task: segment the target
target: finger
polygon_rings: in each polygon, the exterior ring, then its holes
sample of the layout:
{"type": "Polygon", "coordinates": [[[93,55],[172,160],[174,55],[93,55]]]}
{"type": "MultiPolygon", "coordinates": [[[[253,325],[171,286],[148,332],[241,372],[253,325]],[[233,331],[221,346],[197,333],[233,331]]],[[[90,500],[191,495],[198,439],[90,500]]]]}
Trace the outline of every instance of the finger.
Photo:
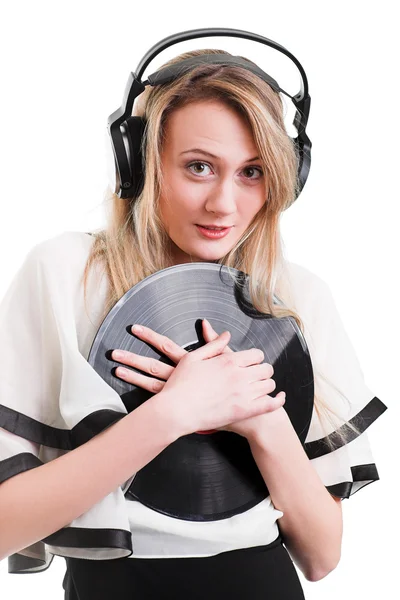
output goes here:
{"type": "Polygon", "coordinates": [[[127,351],[118,350],[112,352],[112,359],[122,364],[134,367],[155,377],[166,380],[170,377],[175,368],[162,362],[159,360],[143,356],[127,351]]]}
{"type": "Polygon", "coordinates": [[[256,381],[267,380],[271,378],[274,374],[274,370],[272,366],[268,363],[263,363],[259,364],[254,364],[253,366],[249,367],[247,371],[250,377],[250,381],[256,381]]]}
{"type": "MultiPolygon", "coordinates": [[[[203,329],[205,341],[208,342],[212,341],[218,338],[218,333],[213,329],[211,325],[207,319],[203,319],[202,321],[203,325],[203,329]]],[[[224,352],[234,352],[228,347],[230,346],[226,346],[224,350],[224,352]]]]}
{"type": "Polygon", "coordinates": [[[131,329],[133,334],[146,342],[147,342],[159,350],[165,355],[173,360],[177,364],[188,352],[171,340],[166,336],[160,334],[147,327],[141,325],[142,330],[140,331],[135,330],[133,325],[131,329]]]}
{"type": "Polygon", "coordinates": [[[249,382],[249,388],[254,397],[259,397],[256,395],[259,391],[259,395],[271,394],[276,388],[276,382],[272,379],[265,379],[263,380],[253,381],[249,382]]]}
{"type": "Polygon", "coordinates": [[[286,400],[286,394],[282,391],[274,397],[267,395],[262,395],[258,398],[254,399],[251,406],[255,409],[254,415],[257,415],[265,413],[272,412],[278,409],[284,405],[286,400]]]}
{"type": "MultiPolygon", "coordinates": [[[[257,348],[252,348],[243,350],[233,353],[233,359],[238,366],[243,367],[247,367],[259,365],[264,359],[264,355],[263,351],[257,348]]],[[[253,378],[256,379],[256,377],[253,378]]]]}
{"type": "Polygon", "coordinates": [[[230,339],[230,331],[225,331],[216,338],[216,339],[192,351],[187,353],[185,360],[202,360],[214,357],[221,354],[224,348],[230,339]]]}
{"type": "Polygon", "coordinates": [[[121,379],[127,382],[154,393],[156,394],[162,390],[165,384],[165,382],[142,375],[130,369],[126,369],[121,367],[118,367],[115,372],[116,376],[121,379]]]}
{"type": "MultiPolygon", "coordinates": [[[[235,352],[229,348],[229,352],[230,352],[234,355],[234,359],[236,363],[239,367],[247,367],[250,365],[256,365],[264,360],[264,352],[256,348],[251,348],[247,350],[240,350],[239,352],[235,352]]],[[[220,338],[226,334],[231,335],[229,331],[225,331],[217,338],[208,344],[209,346],[214,343],[217,343],[220,338]]],[[[218,354],[226,354],[224,350],[218,354]]],[[[194,351],[199,353],[200,348],[194,351]]],[[[202,348],[207,348],[207,346],[202,346],[202,348]]],[[[189,353],[193,355],[193,352],[189,353]]]]}

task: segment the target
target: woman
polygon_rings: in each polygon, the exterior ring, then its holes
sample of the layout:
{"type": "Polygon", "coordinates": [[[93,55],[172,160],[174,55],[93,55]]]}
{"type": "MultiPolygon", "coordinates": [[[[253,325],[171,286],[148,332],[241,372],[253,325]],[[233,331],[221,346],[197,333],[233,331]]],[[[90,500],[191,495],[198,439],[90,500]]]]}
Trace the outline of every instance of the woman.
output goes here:
{"type": "MultiPolygon", "coordinates": [[[[145,181],[139,197],[133,203],[114,196],[107,229],[91,234],[67,232],[34,247],[2,302],[1,323],[6,378],[2,381],[0,489],[0,559],[8,556],[10,572],[31,572],[49,567],[54,554],[66,557],[65,598],[71,600],[122,598],[231,598],[304,598],[293,560],[310,582],[324,578],[339,563],[342,534],[341,500],[378,478],[365,429],[387,408],[367,387],[326,283],[306,269],[284,259],[279,232],[280,215],[297,197],[297,154],[284,126],[281,96],[246,68],[202,64],[170,84],[143,91],[134,112],[146,118],[145,181]],[[312,357],[316,389],[313,417],[306,441],[312,451],[322,438],[325,450],[308,455],[299,440],[284,408],[284,395],[268,396],[275,388],[272,369],[257,349],[232,353],[228,333],[219,336],[210,323],[202,322],[206,345],[190,353],[150,329],[134,333],[168,355],[176,366],[154,363],[131,353],[112,359],[147,372],[147,376],[118,368],[115,376],[155,393],[150,399],[128,415],[119,395],[91,368],[86,359],[94,337],[105,315],[133,285],[163,268],[193,261],[216,262],[249,273],[251,301],[259,311],[277,316],[292,315],[301,327],[312,357]],[[256,506],[231,518],[208,522],[180,520],[158,512],[125,496],[136,473],[180,436],[212,428],[234,432],[246,438],[271,495],[256,506]],[[18,378],[9,348],[23,348],[29,377],[18,378]],[[204,231],[211,226],[229,228],[223,237],[204,231]],[[286,306],[277,306],[271,301],[275,292],[286,306]],[[202,384],[213,381],[212,390],[202,384]]],[[[204,53],[224,53],[216,49],[184,53],[166,64],[204,53]]]]}

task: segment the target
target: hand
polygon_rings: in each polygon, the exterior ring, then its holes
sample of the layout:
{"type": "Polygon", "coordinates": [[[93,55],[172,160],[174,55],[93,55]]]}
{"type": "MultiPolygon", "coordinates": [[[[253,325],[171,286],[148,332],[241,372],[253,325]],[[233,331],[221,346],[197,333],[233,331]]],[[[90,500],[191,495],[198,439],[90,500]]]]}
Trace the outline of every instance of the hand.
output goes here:
{"type": "MultiPolygon", "coordinates": [[[[269,417],[270,413],[274,412],[283,406],[285,399],[285,392],[280,392],[276,397],[278,398],[282,397],[283,401],[280,407],[274,411],[269,411],[268,413],[264,413],[220,427],[216,430],[224,430],[234,432],[243,436],[249,439],[255,436],[258,430],[262,425],[269,417]]],[[[216,333],[209,322],[203,319],[203,335],[206,342],[212,341],[218,337],[218,333],[216,333]]],[[[227,345],[223,352],[233,352],[227,345]]],[[[273,374],[273,368],[271,364],[271,378],[273,374]]],[[[272,388],[275,389],[276,385],[272,388]]]]}
{"type": "MultiPolygon", "coordinates": [[[[117,368],[115,374],[120,378],[128,382],[154,393],[160,392],[164,387],[165,383],[169,378],[175,368],[164,363],[157,359],[142,356],[128,351],[114,350],[111,356],[115,361],[151,374],[155,377],[148,377],[137,373],[131,369],[117,368]]],[[[156,348],[162,353],[170,358],[176,365],[187,354],[186,350],[165,336],[161,335],[147,327],[142,326],[142,331],[135,331],[132,326],[131,330],[133,334],[156,348]]],[[[217,338],[218,334],[209,326],[212,338],[206,339],[206,331],[205,322],[203,319],[203,332],[204,338],[207,342],[217,338]]],[[[227,345],[228,351],[233,352],[227,345]]]]}
{"type": "MultiPolygon", "coordinates": [[[[141,356],[128,351],[114,350],[112,354],[112,359],[122,363],[152,374],[155,378],[142,375],[130,369],[125,370],[120,367],[116,368],[116,375],[122,379],[156,394],[161,391],[175,369],[159,360],[141,356]]],[[[159,334],[144,326],[142,332],[137,332],[132,327],[132,332],[138,337],[155,347],[177,364],[188,352],[165,336],[159,334]]],[[[257,429],[261,424],[262,418],[267,415],[263,413],[256,416],[234,422],[208,431],[223,430],[235,432],[245,437],[253,436],[257,429]]],[[[203,320],[203,335],[206,343],[216,340],[218,336],[209,323],[203,320]]],[[[279,403],[273,411],[282,406],[285,400],[282,392],[276,396],[279,403]]],[[[222,353],[233,352],[226,344],[222,353]]],[[[272,392],[275,388],[275,383],[270,379],[273,384],[272,392]]],[[[274,369],[270,366],[272,375],[274,369]]]]}

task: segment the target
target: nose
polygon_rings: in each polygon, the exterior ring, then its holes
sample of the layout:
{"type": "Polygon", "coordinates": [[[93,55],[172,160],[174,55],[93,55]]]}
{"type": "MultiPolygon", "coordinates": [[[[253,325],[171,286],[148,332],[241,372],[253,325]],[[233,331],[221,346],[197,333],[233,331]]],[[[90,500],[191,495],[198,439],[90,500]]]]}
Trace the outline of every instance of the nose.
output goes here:
{"type": "Polygon", "coordinates": [[[205,207],[208,212],[216,213],[220,215],[231,215],[236,212],[237,194],[240,193],[233,178],[229,177],[221,177],[212,187],[208,189],[207,198],[205,207]]]}
{"type": "Polygon", "coordinates": [[[208,212],[214,213],[225,216],[234,214],[236,210],[237,199],[236,195],[239,191],[236,189],[235,182],[230,178],[226,177],[215,183],[215,184],[212,188],[208,190],[205,207],[208,212]]]}

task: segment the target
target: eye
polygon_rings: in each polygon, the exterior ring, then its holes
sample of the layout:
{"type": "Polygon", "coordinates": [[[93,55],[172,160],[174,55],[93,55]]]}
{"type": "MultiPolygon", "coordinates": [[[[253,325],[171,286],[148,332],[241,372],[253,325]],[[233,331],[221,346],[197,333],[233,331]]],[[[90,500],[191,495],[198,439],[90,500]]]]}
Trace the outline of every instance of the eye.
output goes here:
{"type": "Polygon", "coordinates": [[[253,166],[249,166],[244,169],[244,171],[249,171],[254,173],[258,173],[259,176],[257,177],[247,177],[248,179],[252,179],[252,180],[261,178],[263,175],[263,170],[259,167],[253,166]]]}
{"type": "Polygon", "coordinates": [[[191,163],[186,167],[190,170],[192,167],[196,167],[196,170],[191,172],[196,175],[200,175],[205,172],[204,171],[204,170],[197,171],[197,166],[209,167],[210,166],[205,163],[200,161],[196,161],[191,163]]]}

